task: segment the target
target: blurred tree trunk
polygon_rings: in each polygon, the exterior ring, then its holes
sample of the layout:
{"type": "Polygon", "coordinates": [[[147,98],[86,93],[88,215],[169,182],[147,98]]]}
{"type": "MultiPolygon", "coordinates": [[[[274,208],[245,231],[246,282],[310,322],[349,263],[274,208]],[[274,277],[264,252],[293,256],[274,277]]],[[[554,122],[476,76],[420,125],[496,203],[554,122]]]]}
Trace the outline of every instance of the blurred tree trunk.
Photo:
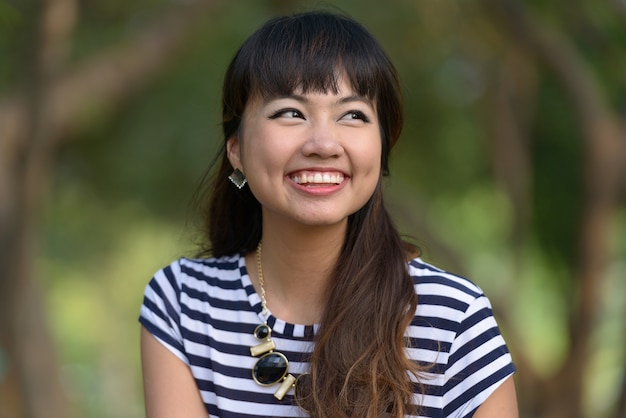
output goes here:
{"type": "Polygon", "coordinates": [[[531,210],[533,199],[532,184],[533,180],[530,133],[533,125],[538,86],[538,78],[536,68],[526,59],[513,51],[509,51],[504,57],[499,67],[494,82],[494,91],[491,98],[487,116],[491,118],[492,160],[495,177],[502,186],[512,204],[513,215],[513,227],[509,243],[515,257],[515,272],[521,272],[523,260],[522,254],[528,240],[528,233],[531,229],[531,210]]]}
{"type": "Polygon", "coordinates": [[[585,157],[583,193],[584,209],[578,227],[578,263],[574,268],[575,273],[574,284],[576,289],[570,317],[570,352],[559,373],[547,380],[536,377],[521,379],[524,385],[521,389],[526,401],[533,403],[525,407],[537,418],[582,418],[582,408],[584,373],[589,370],[590,346],[594,320],[600,309],[598,293],[607,269],[611,223],[616,213],[617,205],[623,182],[623,168],[626,162],[626,152],[624,140],[626,133],[620,124],[618,113],[608,105],[608,101],[585,62],[568,39],[562,37],[542,23],[528,11],[522,2],[514,0],[483,0],[483,4],[496,25],[507,32],[512,40],[526,49],[530,55],[555,75],[568,95],[576,110],[586,148],[585,157]]]}
{"type": "Polygon", "coordinates": [[[62,67],[77,12],[76,0],[40,0],[33,3],[31,59],[27,67],[31,70],[27,88],[18,95],[0,100],[0,272],[0,410],[0,418],[42,417],[65,418],[74,415],[65,395],[39,289],[34,263],[37,247],[41,203],[54,170],[54,155],[57,147],[77,125],[90,109],[99,108],[111,109],[121,104],[158,75],[172,60],[173,55],[183,46],[194,26],[214,2],[198,1],[176,6],[163,18],[151,26],[137,32],[136,36],[124,44],[100,53],[69,72],[62,67]]]}
{"type": "MultiPolygon", "coordinates": [[[[512,227],[508,244],[513,256],[512,274],[515,283],[519,283],[522,278],[529,234],[532,229],[531,216],[533,197],[533,173],[530,131],[533,127],[538,87],[538,74],[534,64],[514,50],[509,50],[503,57],[494,70],[493,84],[488,99],[485,117],[490,131],[492,165],[495,178],[502,189],[507,195],[513,212],[512,227]]],[[[501,294],[493,304],[499,321],[507,330],[506,338],[511,349],[523,346],[511,325],[510,313],[505,307],[514,305],[516,294],[501,294]]],[[[518,372],[516,378],[519,387],[531,387],[538,378],[523,350],[515,350],[513,354],[518,372]]],[[[526,391],[518,391],[519,403],[524,407],[535,402],[527,398],[530,394],[526,391]]]]}
{"type": "MultiPolygon", "coordinates": [[[[3,380],[0,395],[1,413],[3,417],[32,417],[47,416],[60,418],[71,416],[68,402],[63,392],[52,339],[44,320],[45,316],[33,266],[33,256],[36,250],[37,209],[48,178],[52,156],[51,144],[47,141],[48,113],[43,105],[50,82],[57,73],[62,71],[68,47],[76,21],[77,7],[75,0],[39,0],[30,3],[28,37],[25,59],[29,82],[19,107],[24,116],[24,136],[12,155],[14,159],[4,162],[4,180],[8,186],[2,199],[5,207],[2,213],[2,245],[0,249],[0,264],[5,275],[0,284],[0,316],[3,320],[0,332],[0,345],[7,362],[7,373],[3,380]]],[[[9,138],[3,136],[3,142],[9,138]]]]}

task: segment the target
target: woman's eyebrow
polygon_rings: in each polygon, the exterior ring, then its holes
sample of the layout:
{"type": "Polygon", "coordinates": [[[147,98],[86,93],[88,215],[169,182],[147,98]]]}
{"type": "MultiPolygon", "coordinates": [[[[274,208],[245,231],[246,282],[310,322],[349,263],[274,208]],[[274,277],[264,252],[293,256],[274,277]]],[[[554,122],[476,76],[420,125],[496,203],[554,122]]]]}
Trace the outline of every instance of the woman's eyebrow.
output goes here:
{"type": "Polygon", "coordinates": [[[365,96],[357,95],[351,95],[344,97],[340,98],[337,102],[338,104],[342,104],[354,102],[362,102],[368,106],[372,106],[372,103],[370,99],[365,96]]]}
{"type": "Polygon", "coordinates": [[[310,103],[310,101],[306,96],[295,94],[291,94],[279,95],[270,97],[268,98],[263,102],[268,103],[269,103],[273,101],[284,99],[292,99],[304,104],[306,104],[310,103]]]}
{"type": "MultiPolygon", "coordinates": [[[[343,97],[339,98],[336,102],[336,104],[340,105],[348,103],[357,102],[361,102],[369,106],[373,106],[371,100],[365,96],[359,95],[350,95],[343,97]]],[[[311,103],[310,99],[304,95],[297,94],[291,93],[293,94],[280,95],[269,98],[264,102],[268,103],[276,100],[285,99],[292,99],[304,104],[308,104],[311,103]]]]}

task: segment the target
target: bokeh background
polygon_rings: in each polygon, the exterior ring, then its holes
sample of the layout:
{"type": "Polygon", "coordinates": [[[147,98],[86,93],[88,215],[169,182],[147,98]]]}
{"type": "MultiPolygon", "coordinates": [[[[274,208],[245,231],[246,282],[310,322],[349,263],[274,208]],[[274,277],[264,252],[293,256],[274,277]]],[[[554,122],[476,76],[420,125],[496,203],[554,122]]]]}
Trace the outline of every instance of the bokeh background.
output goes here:
{"type": "Polygon", "coordinates": [[[626,418],[626,3],[622,0],[393,0],[346,0],[329,2],[264,0],[0,0],[0,417],[131,418],[143,416],[137,318],[143,289],[154,272],[177,257],[194,254],[197,216],[192,198],[220,143],[219,108],[221,76],[237,47],[255,28],[274,15],[320,7],[346,13],[360,21],[377,36],[400,70],[406,100],[406,124],[402,139],[393,153],[386,198],[401,230],[423,249],[425,259],[472,279],[487,292],[519,369],[517,379],[522,418],[626,418]]]}

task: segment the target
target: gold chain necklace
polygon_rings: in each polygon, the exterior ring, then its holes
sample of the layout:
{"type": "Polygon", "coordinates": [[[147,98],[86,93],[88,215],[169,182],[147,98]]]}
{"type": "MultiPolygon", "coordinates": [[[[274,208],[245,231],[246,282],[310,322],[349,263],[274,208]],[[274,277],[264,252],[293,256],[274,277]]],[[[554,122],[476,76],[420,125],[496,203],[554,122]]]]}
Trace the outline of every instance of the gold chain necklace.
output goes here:
{"type": "Polygon", "coordinates": [[[269,312],[267,305],[261,259],[262,243],[260,240],[256,250],[256,258],[258,279],[259,283],[262,312],[264,322],[255,328],[254,333],[255,338],[262,342],[250,348],[251,355],[255,357],[261,355],[252,370],[252,377],[257,384],[264,386],[268,386],[280,383],[279,387],[276,391],[274,395],[277,399],[282,400],[291,387],[295,387],[297,379],[292,374],[288,373],[288,369],[289,365],[288,360],[284,354],[274,351],[276,347],[274,342],[271,338],[271,329],[267,323],[269,312]]]}
{"type": "Polygon", "coordinates": [[[260,290],[260,296],[262,308],[262,314],[264,318],[264,321],[266,321],[269,312],[267,308],[266,294],[264,286],[264,279],[263,275],[261,258],[262,246],[262,241],[259,241],[256,251],[256,255],[257,273],[260,290]]]}

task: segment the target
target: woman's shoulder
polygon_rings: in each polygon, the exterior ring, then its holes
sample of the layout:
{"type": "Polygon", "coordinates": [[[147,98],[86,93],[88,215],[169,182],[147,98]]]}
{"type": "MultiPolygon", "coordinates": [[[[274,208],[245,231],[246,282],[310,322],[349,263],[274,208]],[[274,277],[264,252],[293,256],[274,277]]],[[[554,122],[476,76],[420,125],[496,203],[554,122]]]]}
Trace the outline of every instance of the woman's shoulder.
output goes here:
{"type": "Polygon", "coordinates": [[[449,345],[461,334],[468,330],[472,330],[464,335],[469,339],[473,335],[499,335],[489,299],[484,293],[482,289],[469,279],[465,277],[445,271],[426,262],[419,258],[409,261],[409,271],[414,281],[418,302],[417,307],[412,325],[418,328],[409,331],[409,335],[424,338],[423,330],[428,329],[438,343],[443,345],[444,351],[450,349],[449,345]]]}
{"type": "Polygon", "coordinates": [[[158,281],[167,281],[174,287],[180,288],[184,285],[196,283],[206,283],[220,286],[221,287],[229,287],[224,283],[239,281],[246,272],[245,267],[245,260],[243,256],[239,254],[229,255],[231,256],[194,258],[186,257],[181,257],[162,268],[155,273],[154,278],[158,281]]]}
{"type": "Polygon", "coordinates": [[[463,276],[447,271],[425,261],[422,258],[418,257],[409,261],[409,273],[413,279],[419,295],[429,294],[450,296],[469,301],[484,296],[483,290],[471,280],[463,276]]]}
{"type": "Polygon", "coordinates": [[[232,255],[227,255],[219,257],[199,257],[195,258],[187,257],[181,257],[173,263],[177,263],[183,268],[189,268],[204,271],[239,271],[244,263],[244,257],[240,254],[234,254],[232,255]]]}

